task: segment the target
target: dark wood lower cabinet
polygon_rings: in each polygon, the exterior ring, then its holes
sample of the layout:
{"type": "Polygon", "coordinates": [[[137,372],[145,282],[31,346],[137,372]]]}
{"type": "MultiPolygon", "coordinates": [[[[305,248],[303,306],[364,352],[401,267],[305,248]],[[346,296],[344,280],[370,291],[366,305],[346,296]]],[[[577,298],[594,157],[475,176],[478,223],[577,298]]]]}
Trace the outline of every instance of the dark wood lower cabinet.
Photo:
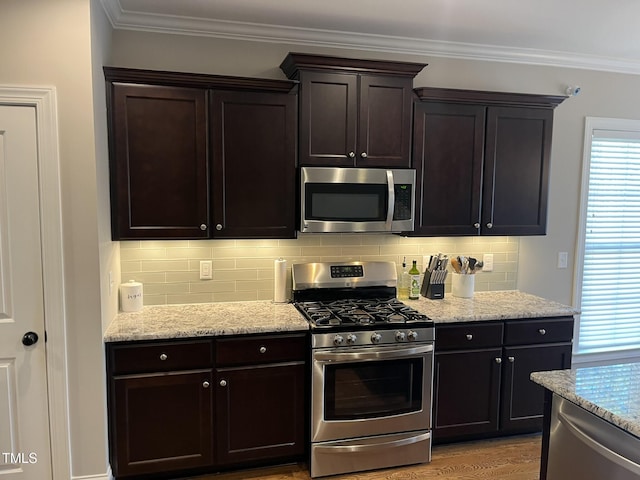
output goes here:
{"type": "Polygon", "coordinates": [[[501,408],[501,428],[504,433],[516,433],[523,431],[540,430],[542,426],[544,399],[544,388],[530,381],[530,373],[537,371],[544,371],[571,368],[571,360],[572,346],[569,342],[564,344],[538,345],[515,347],[505,347],[504,352],[505,361],[503,371],[503,400],[501,408]]]}
{"type": "Polygon", "coordinates": [[[222,465],[252,462],[277,457],[282,458],[300,456],[305,452],[304,425],[295,419],[304,417],[304,379],[305,375],[304,362],[216,369],[217,391],[216,395],[217,447],[217,462],[222,465]]]}
{"type": "Polygon", "coordinates": [[[212,389],[209,385],[214,373],[210,370],[128,375],[113,379],[113,402],[116,408],[110,408],[112,431],[115,435],[112,442],[115,449],[112,453],[112,468],[118,476],[139,475],[204,467],[213,465],[213,452],[212,389]]]}
{"type": "Polygon", "coordinates": [[[111,468],[115,479],[144,478],[163,478],[215,472],[241,465],[273,464],[302,459],[306,451],[306,363],[308,341],[306,332],[181,340],[111,343],[107,344],[109,441],[111,468]]]}
{"type": "Polygon", "coordinates": [[[452,439],[473,434],[482,434],[498,431],[498,411],[501,375],[501,365],[495,361],[501,358],[502,352],[500,348],[488,349],[439,353],[435,355],[434,380],[434,422],[433,429],[434,439],[452,439]]]}
{"type": "Polygon", "coordinates": [[[434,443],[440,443],[520,433],[541,431],[544,411],[544,389],[529,380],[531,372],[571,368],[573,317],[543,319],[529,319],[436,325],[433,416],[433,431],[434,443]]]}

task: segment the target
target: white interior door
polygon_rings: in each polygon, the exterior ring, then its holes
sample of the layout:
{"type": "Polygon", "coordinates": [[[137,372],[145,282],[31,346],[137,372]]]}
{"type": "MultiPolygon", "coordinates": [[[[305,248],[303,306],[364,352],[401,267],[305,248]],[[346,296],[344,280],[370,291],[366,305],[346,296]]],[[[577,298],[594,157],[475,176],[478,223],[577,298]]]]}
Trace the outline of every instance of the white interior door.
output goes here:
{"type": "Polygon", "coordinates": [[[44,322],[43,283],[38,178],[38,158],[36,128],[36,109],[30,106],[0,106],[0,480],[51,480],[51,463],[44,322]],[[23,336],[31,331],[38,336],[38,341],[30,345],[24,345],[23,336]]]}

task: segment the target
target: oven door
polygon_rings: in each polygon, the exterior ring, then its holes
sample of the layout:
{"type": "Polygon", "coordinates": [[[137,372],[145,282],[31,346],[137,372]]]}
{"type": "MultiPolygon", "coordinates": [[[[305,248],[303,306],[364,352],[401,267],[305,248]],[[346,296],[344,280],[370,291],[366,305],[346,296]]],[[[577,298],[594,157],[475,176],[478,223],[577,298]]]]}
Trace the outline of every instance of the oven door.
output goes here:
{"type": "Polygon", "coordinates": [[[340,349],[319,349],[313,351],[312,394],[312,442],[431,429],[432,370],[433,366],[433,343],[420,344],[340,349]]]}

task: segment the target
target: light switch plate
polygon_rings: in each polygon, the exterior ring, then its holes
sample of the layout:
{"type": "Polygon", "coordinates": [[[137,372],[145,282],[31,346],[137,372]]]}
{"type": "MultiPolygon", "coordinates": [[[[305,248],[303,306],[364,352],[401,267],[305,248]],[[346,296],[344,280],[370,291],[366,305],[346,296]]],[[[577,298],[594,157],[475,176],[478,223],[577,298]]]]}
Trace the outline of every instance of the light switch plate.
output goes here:
{"type": "Polygon", "coordinates": [[[487,272],[489,272],[493,271],[494,265],[494,255],[490,253],[488,253],[483,255],[483,266],[482,271],[487,272]]]}
{"type": "Polygon", "coordinates": [[[203,280],[212,279],[212,261],[210,260],[203,260],[205,261],[200,261],[200,279],[203,280]]]}
{"type": "Polygon", "coordinates": [[[566,269],[568,266],[568,252],[558,252],[557,264],[557,268],[560,269],[566,269]]]}

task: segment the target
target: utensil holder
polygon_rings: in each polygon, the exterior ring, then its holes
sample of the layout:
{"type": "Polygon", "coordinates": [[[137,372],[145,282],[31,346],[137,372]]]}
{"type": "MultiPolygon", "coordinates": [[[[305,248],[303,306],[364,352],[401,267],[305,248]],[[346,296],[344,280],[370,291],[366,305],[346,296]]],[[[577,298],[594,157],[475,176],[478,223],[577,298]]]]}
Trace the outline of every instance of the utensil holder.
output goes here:
{"type": "Polygon", "coordinates": [[[471,274],[464,274],[452,273],[452,295],[456,297],[465,298],[472,298],[474,293],[474,283],[475,275],[471,274]]]}

